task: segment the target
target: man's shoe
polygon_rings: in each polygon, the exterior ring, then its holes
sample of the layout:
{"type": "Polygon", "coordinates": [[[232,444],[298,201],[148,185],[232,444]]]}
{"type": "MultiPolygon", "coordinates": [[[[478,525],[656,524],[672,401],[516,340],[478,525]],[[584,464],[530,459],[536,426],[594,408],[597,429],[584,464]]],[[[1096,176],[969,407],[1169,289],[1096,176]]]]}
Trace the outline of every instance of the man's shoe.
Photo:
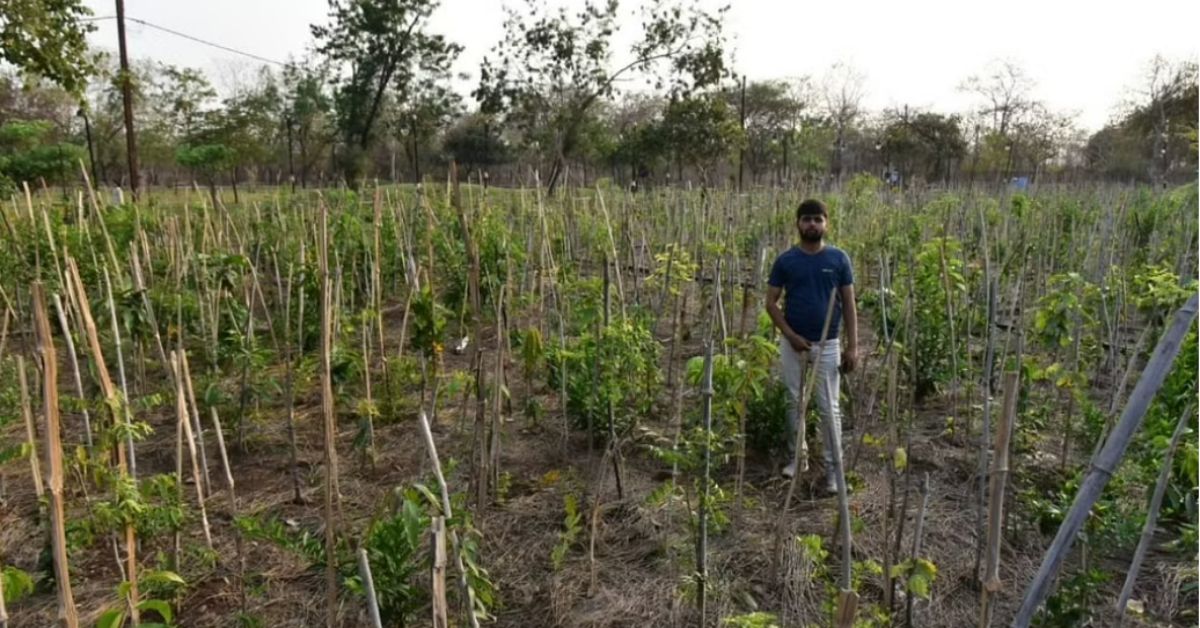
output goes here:
{"type": "Polygon", "coordinates": [[[781,470],[781,475],[785,478],[790,479],[794,477],[796,470],[796,462],[790,463],[781,470]]]}

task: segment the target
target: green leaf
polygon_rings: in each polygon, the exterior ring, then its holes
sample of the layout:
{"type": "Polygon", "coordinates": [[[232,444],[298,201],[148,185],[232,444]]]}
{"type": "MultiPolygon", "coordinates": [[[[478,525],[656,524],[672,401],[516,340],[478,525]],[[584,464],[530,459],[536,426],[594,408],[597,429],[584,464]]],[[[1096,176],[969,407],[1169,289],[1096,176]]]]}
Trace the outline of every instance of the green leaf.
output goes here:
{"type": "Polygon", "coordinates": [[[115,608],[107,611],[101,615],[96,624],[96,628],[121,628],[125,622],[125,613],[123,609],[119,608],[115,608]]]}
{"type": "Polygon", "coordinates": [[[930,588],[937,574],[937,568],[933,563],[925,559],[918,558],[911,565],[911,572],[908,579],[907,587],[909,592],[922,599],[929,599],[930,593],[930,588]]]}
{"type": "Polygon", "coordinates": [[[893,453],[893,459],[894,467],[897,472],[904,472],[907,467],[907,455],[906,450],[902,447],[896,447],[893,453]]]}
{"type": "MultiPolygon", "coordinates": [[[[164,621],[168,624],[173,621],[173,613],[168,602],[156,599],[148,599],[140,601],[137,606],[140,611],[152,611],[160,615],[164,621]]],[[[141,624],[142,628],[150,624],[141,624]]]]}
{"type": "Polygon", "coordinates": [[[186,581],[175,572],[167,570],[149,570],[144,572],[141,578],[143,582],[149,582],[165,584],[168,583],[186,587],[186,581]]]}
{"type": "Polygon", "coordinates": [[[13,603],[23,598],[33,592],[34,586],[33,580],[28,573],[18,568],[11,566],[5,566],[0,574],[3,581],[4,603],[13,603]]]}

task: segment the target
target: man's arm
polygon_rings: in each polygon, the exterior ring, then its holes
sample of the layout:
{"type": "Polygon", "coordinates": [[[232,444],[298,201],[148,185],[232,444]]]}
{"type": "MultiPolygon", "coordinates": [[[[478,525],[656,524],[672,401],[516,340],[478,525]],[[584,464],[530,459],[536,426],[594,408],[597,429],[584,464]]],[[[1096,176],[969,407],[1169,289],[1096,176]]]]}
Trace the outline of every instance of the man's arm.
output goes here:
{"type": "Polygon", "coordinates": [[[842,363],[843,370],[847,372],[853,371],[857,362],[857,315],[854,288],[853,283],[842,286],[839,290],[842,301],[842,310],[844,337],[842,363]]]}
{"type": "Polygon", "coordinates": [[[809,341],[798,334],[789,326],[778,303],[782,293],[782,287],[768,286],[765,302],[766,310],[775,326],[789,342],[796,351],[803,351],[809,349],[811,345],[809,341]]]}

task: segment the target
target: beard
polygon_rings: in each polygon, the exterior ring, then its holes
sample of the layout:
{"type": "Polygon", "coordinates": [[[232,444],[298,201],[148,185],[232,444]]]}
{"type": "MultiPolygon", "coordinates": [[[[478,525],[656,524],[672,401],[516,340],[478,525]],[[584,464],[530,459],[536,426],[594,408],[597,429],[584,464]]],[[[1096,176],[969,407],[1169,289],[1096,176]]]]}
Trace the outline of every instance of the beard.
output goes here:
{"type": "Polygon", "coordinates": [[[823,238],[823,232],[819,231],[800,230],[800,235],[803,242],[814,243],[821,242],[823,238]]]}

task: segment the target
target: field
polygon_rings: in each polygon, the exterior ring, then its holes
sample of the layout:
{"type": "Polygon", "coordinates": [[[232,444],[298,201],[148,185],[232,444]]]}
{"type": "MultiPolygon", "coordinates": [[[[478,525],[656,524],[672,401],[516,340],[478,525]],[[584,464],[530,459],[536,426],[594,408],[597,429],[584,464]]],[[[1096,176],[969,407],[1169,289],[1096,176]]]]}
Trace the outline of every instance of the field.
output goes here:
{"type": "Polygon", "coordinates": [[[1015,191],[1002,188],[892,189],[862,174],[836,189],[778,190],[563,188],[554,193],[453,183],[316,190],[248,189],[235,204],[204,191],[153,190],[136,205],[68,188],[19,193],[2,205],[0,385],[0,550],[8,626],[49,626],[70,606],[84,625],[121,626],[132,610],[142,622],[186,626],[368,626],[373,601],[386,625],[601,626],[961,626],[1011,623],[1090,469],[1132,418],[1137,428],[1052,578],[1036,626],[1116,625],[1116,603],[1149,512],[1157,515],[1127,613],[1131,625],[1194,625],[1197,620],[1196,185],[1160,190],[1094,184],[1015,191]],[[810,471],[784,481],[785,396],[775,373],[778,339],[762,307],[768,265],[796,239],[794,208],[807,196],[823,197],[831,207],[830,241],[847,251],[855,266],[862,362],[841,380],[848,526],[839,525],[839,498],[822,495],[819,416],[808,416],[810,471]],[[857,598],[857,613],[836,624],[838,608],[857,598]],[[1165,468],[1165,492],[1151,509],[1151,492],[1165,468]]]}

